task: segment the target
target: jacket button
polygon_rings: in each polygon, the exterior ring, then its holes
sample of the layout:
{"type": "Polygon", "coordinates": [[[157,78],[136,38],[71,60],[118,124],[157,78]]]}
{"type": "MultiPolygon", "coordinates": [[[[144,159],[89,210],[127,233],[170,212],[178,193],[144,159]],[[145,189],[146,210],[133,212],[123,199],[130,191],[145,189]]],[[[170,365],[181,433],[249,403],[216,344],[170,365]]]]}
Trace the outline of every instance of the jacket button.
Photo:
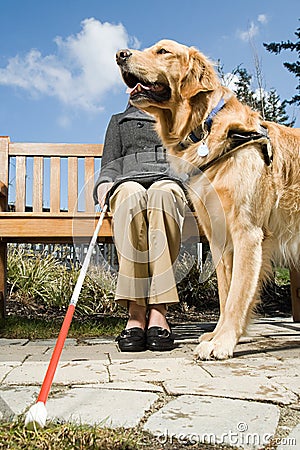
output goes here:
{"type": "Polygon", "coordinates": [[[143,123],[139,122],[137,122],[137,127],[139,128],[141,128],[145,125],[143,123]]]}

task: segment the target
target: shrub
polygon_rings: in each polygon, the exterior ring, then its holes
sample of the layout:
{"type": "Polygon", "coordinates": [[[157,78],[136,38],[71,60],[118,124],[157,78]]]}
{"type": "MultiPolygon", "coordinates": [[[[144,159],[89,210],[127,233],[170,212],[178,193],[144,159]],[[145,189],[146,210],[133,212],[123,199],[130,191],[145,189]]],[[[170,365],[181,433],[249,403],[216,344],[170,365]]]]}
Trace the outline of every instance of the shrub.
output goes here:
{"type": "MultiPolygon", "coordinates": [[[[67,266],[55,257],[55,253],[47,254],[44,250],[36,255],[33,251],[20,247],[10,247],[8,254],[8,279],[9,297],[25,303],[42,303],[50,306],[65,307],[69,304],[80,270],[73,265],[67,266]]],[[[112,312],[117,308],[113,301],[116,281],[116,277],[107,270],[95,267],[91,267],[85,279],[79,298],[78,305],[76,309],[77,313],[85,313],[112,312]]]]}

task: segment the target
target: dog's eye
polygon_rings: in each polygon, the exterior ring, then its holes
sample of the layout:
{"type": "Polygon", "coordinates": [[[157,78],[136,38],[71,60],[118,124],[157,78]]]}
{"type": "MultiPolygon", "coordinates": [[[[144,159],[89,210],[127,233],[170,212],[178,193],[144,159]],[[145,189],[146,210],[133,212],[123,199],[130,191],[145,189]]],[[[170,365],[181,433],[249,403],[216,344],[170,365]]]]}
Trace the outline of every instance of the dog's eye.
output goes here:
{"type": "Polygon", "coordinates": [[[157,53],[158,54],[165,54],[170,53],[170,52],[163,48],[162,48],[158,50],[157,53]]]}

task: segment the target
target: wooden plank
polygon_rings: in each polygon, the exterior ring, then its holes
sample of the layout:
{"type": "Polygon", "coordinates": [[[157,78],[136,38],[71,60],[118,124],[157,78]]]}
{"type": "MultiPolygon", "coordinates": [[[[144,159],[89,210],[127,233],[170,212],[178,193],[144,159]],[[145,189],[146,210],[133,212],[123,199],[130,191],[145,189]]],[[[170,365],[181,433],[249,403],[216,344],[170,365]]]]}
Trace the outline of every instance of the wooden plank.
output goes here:
{"type": "MultiPolygon", "coordinates": [[[[20,217],[14,217],[2,214],[0,222],[0,236],[4,239],[10,242],[14,242],[15,238],[24,239],[24,242],[34,238],[40,239],[41,244],[45,238],[49,238],[55,242],[55,239],[67,238],[86,237],[88,242],[92,236],[98,220],[98,216],[80,217],[73,218],[72,216],[66,217],[54,217],[49,215],[47,219],[44,217],[41,221],[41,217],[28,217],[24,215],[20,217]]],[[[111,237],[111,216],[106,216],[103,222],[101,229],[99,233],[99,237],[111,237]]]]}
{"type": "MultiPolygon", "coordinates": [[[[0,218],[11,218],[9,219],[18,218],[27,218],[29,219],[34,218],[42,220],[44,219],[55,218],[69,219],[75,218],[90,219],[95,217],[99,219],[100,213],[98,212],[87,213],[85,212],[77,212],[74,215],[72,212],[62,211],[56,213],[52,213],[48,211],[39,212],[35,213],[30,211],[22,212],[11,212],[4,211],[6,212],[0,212],[0,218]]],[[[112,213],[109,212],[105,214],[107,217],[111,217],[112,213]]]]}
{"type": "Polygon", "coordinates": [[[50,163],[50,212],[55,213],[59,212],[60,210],[60,158],[58,157],[52,157],[50,163]]]}
{"type": "Polygon", "coordinates": [[[291,293],[292,303],[292,313],[294,322],[300,322],[300,272],[295,270],[296,269],[291,269],[290,272],[291,293]]]}
{"type": "Polygon", "coordinates": [[[4,242],[0,242],[0,316],[1,318],[5,318],[6,312],[6,304],[7,282],[7,243],[4,242]]]}
{"type": "Polygon", "coordinates": [[[78,188],[78,158],[76,157],[69,157],[68,160],[68,211],[71,212],[77,212],[77,208],[78,188]]]}
{"type": "Polygon", "coordinates": [[[16,159],[16,197],[15,210],[18,211],[25,211],[26,193],[26,160],[25,156],[17,156],[16,159]]]}
{"type": "Polygon", "coordinates": [[[35,156],[33,162],[33,194],[32,192],[33,198],[33,212],[37,212],[42,211],[43,205],[43,158],[38,156],[35,156]]]}
{"type": "Polygon", "coordinates": [[[103,149],[103,144],[75,144],[53,143],[10,143],[9,148],[9,155],[12,156],[24,155],[25,156],[41,156],[48,157],[55,156],[66,157],[70,157],[74,156],[81,157],[91,156],[96,157],[101,157],[103,149]]]}
{"type": "Polygon", "coordinates": [[[0,211],[4,211],[7,209],[8,197],[7,199],[8,176],[9,176],[8,169],[8,160],[9,142],[9,138],[7,137],[0,137],[0,173],[1,191],[3,195],[0,199],[0,211]]]}
{"type": "Polygon", "coordinates": [[[94,211],[95,205],[94,207],[93,195],[94,181],[95,171],[94,158],[92,157],[86,157],[85,160],[85,210],[86,212],[90,212],[94,211]]]}
{"type": "MultiPolygon", "coordinates": [[[[0,202],[0,211],[6,211],[8,204],[8,198],[7,194],[8,184],[9,171],[8,167],[9,161],[8,155],[9,147],[9,137],[0,137],[0,185],[1,189],[0,202]]],[[[7,282],[7,244],[4,242],[0,242],[0,317],[4,318],[6,314],[6,304],[7,282]]]]}

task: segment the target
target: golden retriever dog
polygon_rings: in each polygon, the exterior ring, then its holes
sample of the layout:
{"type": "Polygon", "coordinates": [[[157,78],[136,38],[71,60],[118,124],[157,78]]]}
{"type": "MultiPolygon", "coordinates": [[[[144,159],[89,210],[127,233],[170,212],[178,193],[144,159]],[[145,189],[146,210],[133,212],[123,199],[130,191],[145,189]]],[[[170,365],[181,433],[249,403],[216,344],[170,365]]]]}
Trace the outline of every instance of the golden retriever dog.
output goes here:
{"type": "Polygon", "coordinates": [[[259,114],[240,102],[231,90],[221,85],[212,63],[194,47],[188,47],[169,40],[163,40],[143,51],[125,49],[118,52],[116,58],[123,78],[128,87],[132,104],[156,117],[157,130],[173,161],[179,161],[177,170],[189,171],[189,182],[190,196],[200,223],[209,241],[216,268],[220,303],[220,317],[214,332],[202,335],[195,352],[198,359],[224,359],[232,356],[235,346],[245,331],[252,311],[259,298],[259,292],[263,282],[272,271],[273,264],[278,263],[299,269],[300,256],[300,129],[294,129],[262,120],[259,114]]]}

